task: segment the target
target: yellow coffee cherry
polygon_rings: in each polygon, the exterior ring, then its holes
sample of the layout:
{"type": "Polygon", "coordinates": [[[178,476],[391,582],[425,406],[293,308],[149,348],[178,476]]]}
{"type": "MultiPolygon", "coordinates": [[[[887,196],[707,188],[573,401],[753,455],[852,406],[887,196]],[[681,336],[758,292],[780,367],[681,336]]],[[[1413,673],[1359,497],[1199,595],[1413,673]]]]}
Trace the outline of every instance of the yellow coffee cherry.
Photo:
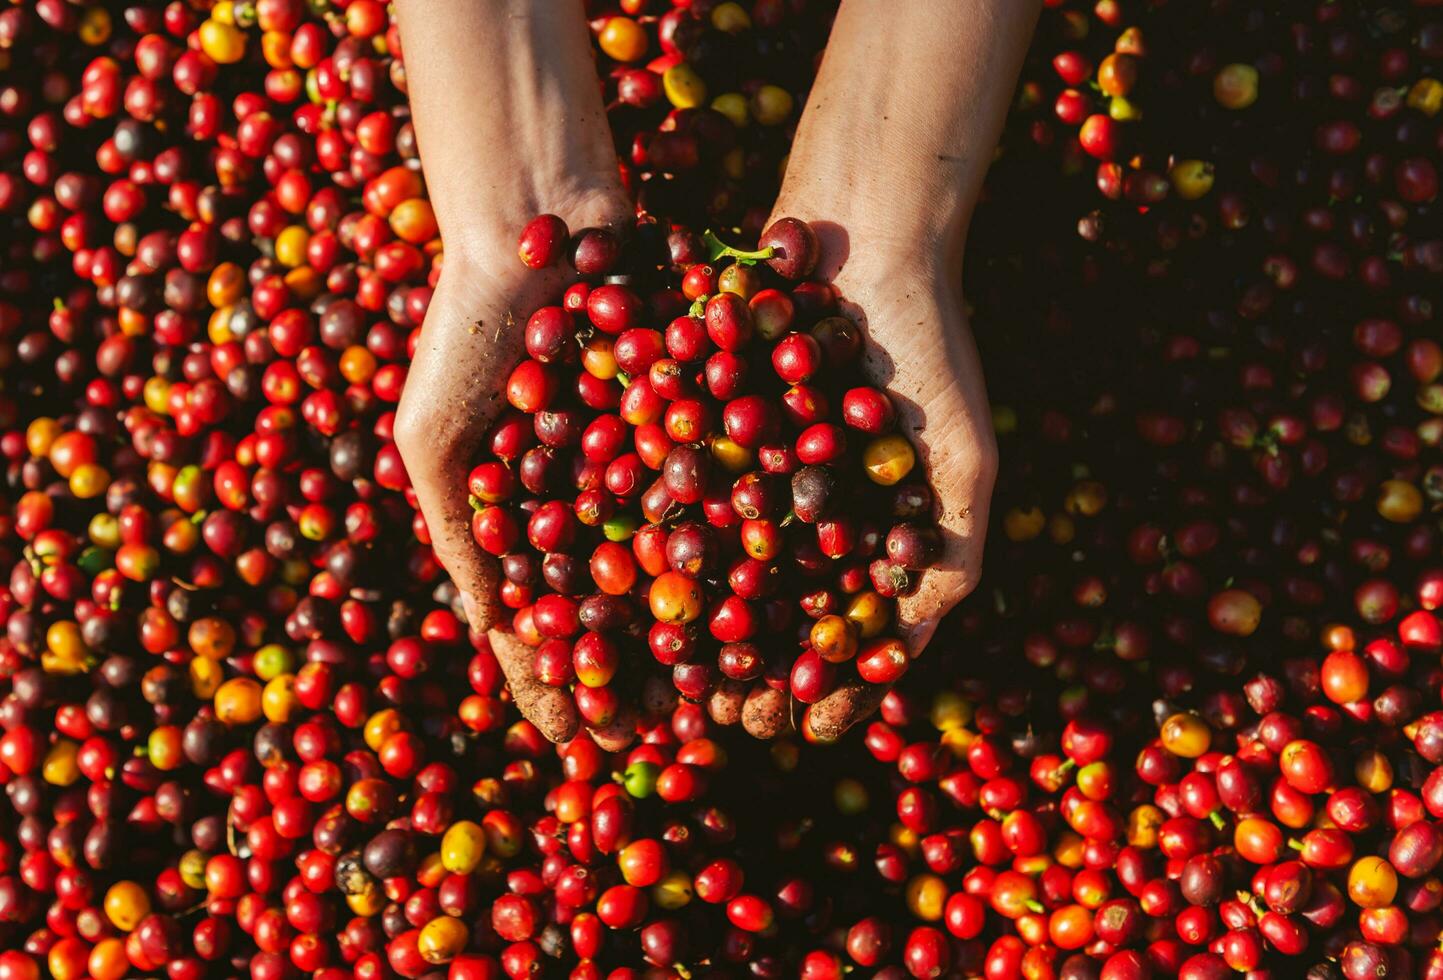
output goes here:
{"type": "Polygon", "coordinates": [[[947,732],[964,727],[970,723],[974,714],[973,704],[957,692],[943,691],[934,697],[930,715],[931,722],[938,731],[947,732]]]}
{"type": "Polygon", "coordinates": [[[1213,89],[1215,99],[1223,107],[1232,110],[1243,110],[1255,103],[1259,94],[1259,71],[1251,65],[1236,63],[1223,67],[1214,78],[1213,89]]]}
{"type": "Polygon", "coordinates": [[[295,693],[295,674],[285,673],[275,677],[266,684],[262,693],[262,711],[269,722],[286,723],[300,706],[295,693]]]}
{"type": "Polygon", "coordinates": [[[388,708],[372,714],[367,720],[363,728],[363,740],[372,751],[379,751],[381,746],[388,737],[403,728],[403,720],[399,712],[394,709],[388,708]]]}
{"type": "Polygon", "coordinates": [[[707,92],[705,83],[695,70],[685,63],[669,67],[663,74],[663,89],[669,102],[676,108],[695,108],[705,103],[707,92]]]}
{"type": "Polygon", "coordinates": [[[1211,163],[1199,160],[1190,159],[1177,162],[1169,169],[1169,177],[1175,192],[1181,198],[1187,200],[1196,200],[1206,195],[1214,185],[1215,171],[1211,163]]]}
{"type": "Polygon", "coordinates": [[[150,912],[151,906],[148,894],[137,882],[127,880],[118,882],[110,887],[104,896],[103,907],[106,916],[115,927],[124,932],[132,931],[150,912]]]}
{"type": "Polygon", "coordinates": [[[93,47],[103,44],[110,39],[113,28],[112,16],[103,6],[91,6],[82,13],[77,29],[77,35],[83,44],[93,47]]]}
{"type": "Polygon", "coordinates": [[[428,922],[421,930],[417,939],[417,946],[421,956],[428,964],[440,964],[448,962],[464,950],[470,934],[466,925],[456,918],[443,915],[428,922]]]}
{"type": "Polygon", "coordinates": [[[201,47],[205,54],[219,64],[232,64],[241,60],[245,55],[247,39],[245,33],[233,25],[211,18],[201,24],[198,34],[201,47]]]}
{"type": "Polygon", "coordinates": [[[215,691],[214,702],[216,717],[226,725],[239,725],[252,723],[262,715],[262,686],[252,678],[238,677],[225,682],[215,691]]]}
{"type": "Polygon", "coordinates": [[[1391,479],[1385,481],[1380,485],[1376,507],[1378,514],[1386,520],[1395,523],[1410,523],[1418,518],[1422,511],[1423,505],[1422,495],[1418,488],[1406,480],[1391,479]]]}
{"type": "Polygon", "coordinates": [[[648,39],[645,29],[633,19],[623,16],[613,16],[607,20],[597,38],[598,45],[606,55],[614,60],[625,63],[638,61],[645,56],[648,48],[648,39]]]}
{"type": "Polygon", "coordinates": [[[718,96],[712,100],[711,107],[729,120],[735,128],[741,129],[746,127],[750,121],[750,114],[746,97],[739,92],[729,92],[718,96]]]}
{"type": "Polygon", "coordinates": [[[1358,859],[1352,866],[1348,874],[1347,891],[1353,902],[1364,909],[1381,908],[1391,905],[1398,889],[1398,881],[1396,871],[1386,859],[1374,855],[1358,859]]]}
{"type": "Polygon", "coordinates": [[[188,668],[193,696],[206,701],[215,696],[224,679],[223,667],[217,662],[197,657],[189,662],[188,668]]]}
{"type": "Polygon", "coordinates": [[[845,618],[857,627],[861,639],[870,639],[880,635],[890,619],[891,610],[887,601],[874,591],[866,590],[851,598],[844,613],[845,618]]]}
{"type": "Polygon", "coordinates": [[[743,473],[750,469],[755,459],[754,454],[724,434],[713,439],[710,446],[712,456],[723,468],[732,473],[743,473]]]}
{"type": "Polygon", "coordinates": [[[777,126],[787,121],[793,112],[794,101],[790,93],[785,89],[779,86],[768,84],[759,87],[751,98],[749,107],[753,118],[762,126],[777,126]]]}
{"type": "Polygon", "coordinates": [[[34,419],[27,427],[25,437],[27,451],[32,456],[39,458],[44,458],[48,456],[51,446],[63,431],[56,420],[46,417],[34,419]]]}
{"type": "Polygon", "coordinates": [[[869,479],[880,485],[889,486],[897,484],[911,472],[916,462],[915,450],[905,437],[894,434],[873,439],[863,450],[863,465],[869,479]]]}
{"type": "Polygon", "coordinates": [[[61,739],[53,745],[47,753],[42,766],[42,779],[52,785],[65,787],[72,785],[80,776],[77,764],[78,744],[68,739],[61,739]]]}
{"type": "Polygon", "coordinates": [[[486,847],[486,837],[482,827],[470,820],[462,820],[453,824],[443,835],[441,849],[441,861],[446,870],[455,874],[468,874],[477,867],[485,853],[486,847]]]}
{"type": "Polygon", "coordinates": [[[306,263],[306,253],[310,237],[306,227],[293,225],[285,228],[277,235],[274,246],[276,260],[288,268],[298,268],[306,263]]]}
{"type": "Polygon", "coordinates": [[[905,890],[906,903],[913,915],[924,921],[933,922],[941,919],[948,896],[948,889],[942,877],[925,872],[914,877],[908,883],[905,890]]]}
{"type": "Polygon", "coordinates": [[[1211,743],[1211,731],[1207,724],[1200,716],[1187,712],[1179,712],[1166,719],[1160,729],[1160,738],[1165,749],[1174,755],[1184,758],[1198,758],[1207,751],[1211,743]]]}
{"type": "Polygon", "coordinates": [[[1019,542],[1032,540],[1041,534],[1046,524],[1046,516],[1039,507],[1033,506],[1026,508],[1015,507],[1008,510],[1003,519],[1004,532],[1009,541],[1019,542]]]}
{"type": "Polygon", "coordinates": [[[651,888],[651,899],[661,908],[668,910],[679,909],[690,903],[694,893],[691,876],[683,871],[675,870],[668,873],[651,888]]]}
{"type": "Polygon", "coordinates": [[[713,8],[711,15],[711,25],[718,30],[730,34],[738,34],[751,28],[751,19],[743,6],[733,0],[727,0],[713,8]]]}

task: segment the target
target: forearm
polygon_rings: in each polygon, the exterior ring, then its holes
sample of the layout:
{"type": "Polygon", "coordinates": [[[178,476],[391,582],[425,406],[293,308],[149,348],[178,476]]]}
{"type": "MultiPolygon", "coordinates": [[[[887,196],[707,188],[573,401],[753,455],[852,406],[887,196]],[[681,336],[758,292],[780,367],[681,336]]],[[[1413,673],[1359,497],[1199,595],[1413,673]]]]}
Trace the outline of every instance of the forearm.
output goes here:
{"type": "Polygon", "coordinates": [[[396,0],[413,115],[432,202],[447,249],[483,255],[499,246],[512,247],[518,229],[534,214],[582,206],[588,197],[619,194],[619,179],[580,0],[548,0],[544,3],[518,3],[507,0],[396,0]]]}
{"type": "Polygon", "coordinates": [[[777,212],[840,225],[854,241],[860,234],[869,243],[921,241],[937,245],[947,265],[960,264],[966,229],[1009,106],[1020,67],[1040,8],[1040,0],[950,0],[944,4],[919,0],[843,0],[791,154],[777,212]]]}

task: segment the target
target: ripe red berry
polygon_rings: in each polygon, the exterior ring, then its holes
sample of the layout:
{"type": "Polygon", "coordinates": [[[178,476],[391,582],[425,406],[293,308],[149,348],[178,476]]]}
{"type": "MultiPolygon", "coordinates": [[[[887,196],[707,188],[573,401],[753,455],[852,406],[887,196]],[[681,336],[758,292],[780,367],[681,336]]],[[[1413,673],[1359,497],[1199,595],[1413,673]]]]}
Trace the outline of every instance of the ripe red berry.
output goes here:
{"type": "Polygon", "coordinates": [[[533,269],[540,269],[553,265],[560,259],[569,235],[565,222],[555,215],[545,214],[532,219],[523,229],[518,241],[518,253],[523,263],[533,269]]]}

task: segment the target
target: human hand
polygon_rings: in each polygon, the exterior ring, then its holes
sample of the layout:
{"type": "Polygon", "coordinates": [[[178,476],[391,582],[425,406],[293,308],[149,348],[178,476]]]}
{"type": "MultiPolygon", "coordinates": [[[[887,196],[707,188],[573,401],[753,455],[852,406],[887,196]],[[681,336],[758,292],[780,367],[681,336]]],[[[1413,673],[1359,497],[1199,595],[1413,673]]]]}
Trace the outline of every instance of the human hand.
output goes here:
{"type": "MultiPolygon", "coordinates": [[[[865,366],[896,403],[900,432],[911,440],[936,498],[936,518],[944,536],[944,555],[897,608],[898,629],[915,657],[932,637],[940,620],[977,582],[997,460],[984,386],[960,291],[966,234],[1042,0],[980,0],[965,4],[893,4],[879,18],[876,5],[846,0],[837,12],[820,69],[800,119],[774,215],[807,221],[818,234],[821,255],[815,275],[837,288],[844,310],[865,329],[865,366]]],[[[807,709],[799,720],[805,735],[830,741],[880,705],[885,689],[852,681],[807,709]]],[[[784,691],[758,688],[747,699],[739,720],[755,735],[766,738],[788,727],[794,711],[784,691]]]]}
{"type": "MultiPolygon", "coordinates": [[[[508,621],[496,598],[500,570],[495,559],[481,551],[472,538],[466,479],[491,423],[506,407],[506,383],[513,368],[524,356],[523,327],[531,312],[554,299],[567,283],[571,270],[557,265],[540,271],[527,268],[517,258],[515,246],[516,227],[468,236],[467,241],[487,244],[448,252],[418,341],[397,415],[394,439],[406,465],[436,556],[460,589],[464,611],[473,631],[486,631],[519,711],[553,741],[566,741],[575,735],[579,724],[569,692],[542,684],[534,676],[532,651],[502,629],[508,621]]],[[[556,207],[574,229],[615,224],[631,211],[620,189],[583,194],[556,207]]],[[[623,718],[593,735],[605,747],[629,742],[632,719],[623,718]]]]}
{"type": "MultiPolygon", "coordinates": [[[[858,221],[852,233],[815,214],[799,202],[783,200],[773,219],[788,215],[810,221],[817,232],[822,254],[813,278],[829,282],[838,293],[842,312],[861,326],[865,338],[864,369],[873,382],[887,390],[897,410],[897,427],[916,448],[919,469],[935,496],[935,515],[945,545],[940,561],[921,575],[915,590],[898,600],[896,629],[915,658],[931,640],[942,617],[977,586],[991,495],[997,468],[997,452],[981,368],[962,302],[960,264],[948,258],[950,250],[911,236],[893,237],[868,229],[869,222],[858,221]]],[[[876,709],[888,689],[853,679],[807,709],[800,720],[807,736],[829,742],[876,709]]],[[[741,720],[755,736],[772,737],[785,727],[793,712],[782,709],[783,692],[754,689],[741,720]]]]}
{"type": "MultiPolygon", "coordinates": [[[[529,315],[560,292],[569,273],[558,266],[534,272],[517,260],[517,236],[526,222],[540,213],[558,214],[572,229],[620,224],[634,214],[624,190],[596,77],[585,8],[581,0],[523,5],[505,0],[396,0],[405,50],[425,54],[407,61],[407,82],[427,184],[446,252],[397,415],[395,435],[437,555],[462,592],[464,610],[475,632],[499,624],[495,595],[499,569],[472,541],[465,481],[487,427],[503,407],[505,383],[524,350],[523,329],[529,315]]],[[[548,737],[559,742],[575,735],[578,719],[569,693],[537,682],[531,652],[513,638],[492,628],[491,643],[519,709],[548,737]]]]}

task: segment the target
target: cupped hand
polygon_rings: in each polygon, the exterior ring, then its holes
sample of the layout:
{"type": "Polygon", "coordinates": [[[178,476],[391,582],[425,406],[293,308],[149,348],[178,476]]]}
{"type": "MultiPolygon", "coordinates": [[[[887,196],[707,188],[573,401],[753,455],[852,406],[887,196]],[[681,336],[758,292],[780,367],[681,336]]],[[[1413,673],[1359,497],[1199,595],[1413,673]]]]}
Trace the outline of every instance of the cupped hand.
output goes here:
{"type": "MultiPolygon", "coordinates": [[[[579,729],[573,700],[567,691],[542,684],[534,677],[532,652],[504,629],[509,621],[496,600],[500,566],[473,542],[466,481],[490,425],[506,407],[506,384],[512,369],[525,356],[523,332],[528,315],[556,298],[572,276],[565,263],[538,272],[519,262],[514,244],[519,225],[490,244],[448,252],[416,348],[397,415],[394,438],[404,460],[436,555],[458,586],[467,620],[474,631],[486,631],[519,711],[553,741],[568,741],[579,729]]],[[[630,210],[620,192],[590,197],[559,212],[572,229],[618,223],[630,210]]],[[[630,734],[629,718],[592,735],[605,745],[625,744],[630,734]]]]}
{"type": "MultiPolygon", "coordinates": [[[[837,225],[813,218],[822,248],[814,278],[829,282],[837,292],[843,313],[861,326],[865,337],[864,366],[869,379],[887,391],[896,406],[898,431],[912,442],[917,454],[917,467],[935,494],[935,519],[943,535],[944,551],[938,562],[922,574],[914,591],[898,600],[896,629],[915,658],[930,643],[942,618],[975,587],[979,579],[990,500],[997,469],[997,450],[980,362],[968,324],[962,297],[960,266],[937,250],[845,231],[837,225]]],[[[794,717],[809,737],[830,742],[876,709],[887,692],[885,687],[852,680],[803,712],[782,709],[783,694],[769,689],[753,691],[742,720],[753,733],[768,738],[794,717]]]]}

